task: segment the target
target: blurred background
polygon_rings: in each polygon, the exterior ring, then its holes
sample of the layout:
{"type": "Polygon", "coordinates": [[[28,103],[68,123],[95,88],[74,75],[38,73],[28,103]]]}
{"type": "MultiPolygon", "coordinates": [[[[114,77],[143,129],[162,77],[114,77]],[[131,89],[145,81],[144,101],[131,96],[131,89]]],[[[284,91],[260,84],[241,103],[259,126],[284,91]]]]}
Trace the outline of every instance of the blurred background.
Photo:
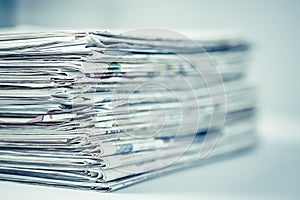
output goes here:
{"type": "Polygon", "coordinates": [[[143,0],[128,0],[124,1],[112,0],[87,0],[83,1],[77,0],[68,1],[56,0],[0,0],[0,29],[6,30],[10,28],[17,28],[30,26],[53,29],[108,29],[112,28],[123,29],[130,29],[150,27],[168,28],[180,32],[185,29],[200,30],[237,30],[253,43],[253,58],[249,69],[251,81],[258,86],[259,117],[258,121],[259,133],[262,143],[260,149],[248,157],[215,165],[211,167],[206,166],[196,171],[190,171],[185,174],[160,179],[155,182],[144,183],[126,190],[129,192],[149,192],[158,190],[172,192],[183,190],[191,193],[196,192],[201,188],[202,194],[225,194],[234,192],[241,195],[245,193],[251,195],[259,194],[266,195],[281,195],[285,197],[299,197],[300,174],[299,170],[300,160],[298,153],[300,152],[300,128],[298,124],[300,117],[300,61],[299,57],[300,33],[300,1],[294,0],[261,1],[257,0],[246,1],[230,0],[213,0],[209,1],[197,0],[166,1],[156,0],[149,1],[143,0]],[[196,172],[200,180],[187,185],[187,190],[182,189],[180,184],[175,181],[179,179],[188,183],[196,172]]]}

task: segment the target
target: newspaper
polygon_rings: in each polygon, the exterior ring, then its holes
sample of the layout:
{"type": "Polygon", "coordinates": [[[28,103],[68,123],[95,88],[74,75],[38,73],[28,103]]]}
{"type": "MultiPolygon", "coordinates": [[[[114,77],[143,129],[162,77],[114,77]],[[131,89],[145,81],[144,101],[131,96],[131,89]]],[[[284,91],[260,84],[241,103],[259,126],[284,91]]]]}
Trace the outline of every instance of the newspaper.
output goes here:
{"type": "Polygon", "coordinates": [[[35,184],[105,191],[110,191],[178,169],[214,160],[220,157],[254,147],[256,143],[255,130],[255,88],[246,81],[250,47],[246,41],[233,35],[229,36],[207,37],[191,39],[177,34],[162,34],[158,31],[143,33],[139,32],[115,33],[104,31],[68,31],[0,34],[0,179],[35,184]]]}

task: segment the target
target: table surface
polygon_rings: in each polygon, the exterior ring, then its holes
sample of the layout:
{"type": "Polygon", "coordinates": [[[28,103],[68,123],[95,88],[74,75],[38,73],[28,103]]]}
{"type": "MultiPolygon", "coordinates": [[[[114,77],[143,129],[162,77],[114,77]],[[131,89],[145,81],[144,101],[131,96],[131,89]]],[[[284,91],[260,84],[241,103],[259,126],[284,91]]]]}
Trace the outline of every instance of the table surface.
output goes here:
{"type": "Polygon", "coordinates": [[[172,199],[198,199],[233,198],[242,199],[259,198],[264,199],[268,198],[273,199],[298,199],[300,196],[300,175],[299,171],[300,161],[300,135],[298,134],[300,126],[295,118],[276,115],[278,116],[265,116],[258,120],[258,133],[260,140],[260,145],[253,151],[247,154],[221,161],[180,171],[131,186],[112,193],[101,193],[93,191],[80,191],[68,189],[29,185],[0,181],[0,199],[33,199],[64,199],[69,198],[74,200],[83,198],[96,199],[106,198],[107,199],[130,199],[134,198],[145,199],[159,198],[172,199]]]}

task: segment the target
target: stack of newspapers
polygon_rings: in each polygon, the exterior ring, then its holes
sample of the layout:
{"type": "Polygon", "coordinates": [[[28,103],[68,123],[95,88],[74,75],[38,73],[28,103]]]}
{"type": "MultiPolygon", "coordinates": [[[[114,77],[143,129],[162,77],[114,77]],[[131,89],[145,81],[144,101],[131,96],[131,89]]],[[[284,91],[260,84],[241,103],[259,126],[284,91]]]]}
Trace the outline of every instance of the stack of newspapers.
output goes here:
{"type": "Polygon", "coordinates": [[[174,32],[158,30],[131,31],[119,34],[103,31],[67,31],[0,34],[0,179],[10,181],[52,186],[105,191],[111,191],[173,171],[209,162],[251,149],[256,144],[255,129],[255,90],[246,80],[246,71],[249,58],[249,44],[244,40],[235,34],[217,34],[213,32],[193,34],[192,39],[174,32]]]}

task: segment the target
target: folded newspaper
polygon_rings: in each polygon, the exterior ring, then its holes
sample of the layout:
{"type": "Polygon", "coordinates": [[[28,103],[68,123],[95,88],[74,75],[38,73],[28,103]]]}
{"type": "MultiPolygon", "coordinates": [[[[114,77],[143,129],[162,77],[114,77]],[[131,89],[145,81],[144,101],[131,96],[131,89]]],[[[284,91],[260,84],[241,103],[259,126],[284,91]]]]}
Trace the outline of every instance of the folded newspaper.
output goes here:
{"type": "Polygon", "coordinates": [[[114,190],[176,170],[212,161],[250,149],[256,145],[255,128],[255,90],[245,79],[250,47],[246,41],[234,34],[198,34],[191,38],[169,31],[149,30],[135,31],[118,34],[105,31],[67,31],[0,34],[0,179],[10,181],[53,186],[108,191],[114,190]]]}

